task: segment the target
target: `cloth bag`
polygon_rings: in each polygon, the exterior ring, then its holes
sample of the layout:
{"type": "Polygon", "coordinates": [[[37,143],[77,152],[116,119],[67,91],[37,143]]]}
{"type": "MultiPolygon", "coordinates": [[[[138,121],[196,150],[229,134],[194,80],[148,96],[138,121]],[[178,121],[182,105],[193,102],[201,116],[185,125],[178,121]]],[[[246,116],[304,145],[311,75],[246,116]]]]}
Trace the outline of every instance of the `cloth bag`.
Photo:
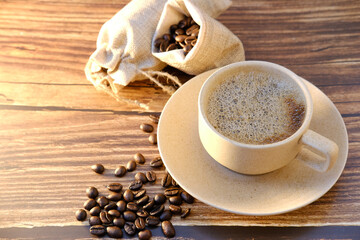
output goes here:
{"type": "Polygon", "coordinates": [[[245,60],[245,55],[242,43],[238,37],[222,24],[218,21],[214,19],[230,6],[231,1],[227,0],[220,1],[212,0],[169,0],[165,5],[154,35],[152,43],[152,53],[155,57],[171,66],[183,71],[188,74],[196,75],[208,70],[224,66],[231,63],[245,60]],[[176,24],[185,16],[190,16],[200,27],[197,43],[186,56],[182,49],[178,49],[165,52],[159,52],[155,45],[155,40],[163,36],[163,34],[168,33],[171,25],[176,24]]]}

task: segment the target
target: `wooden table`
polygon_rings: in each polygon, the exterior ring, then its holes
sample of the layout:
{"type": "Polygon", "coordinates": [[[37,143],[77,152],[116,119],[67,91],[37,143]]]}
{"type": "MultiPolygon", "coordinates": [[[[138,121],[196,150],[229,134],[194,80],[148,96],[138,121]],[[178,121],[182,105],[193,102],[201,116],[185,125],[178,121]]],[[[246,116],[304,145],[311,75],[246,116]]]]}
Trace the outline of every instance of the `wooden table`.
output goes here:
{"type": "MultiPolygon", "coordinates": [[[[112,175],[116,166],[126,164],[137,151],[143,153],[147,160],[146,164],[138,166],[137,171],[150,170],[149,161],[158,155],[157,147],[148,143],[147,135],[139,130],[139,124],[149,121],[147,116],[151,113],[160,113],[169,96],[148,81],[137,82],[123,89],[124,96],[140,100],[151,107],[147,110],[122,102],[118,102],[104,93],[98,91],[86,80],[83,69],[90,55],[95,49],[96,38],[102,24],[123,7],[129,1],[95,0],[53,0],[34,1],[18,0],[8,1],[0,0],[0,217],[0,238],[69,239],[90,237],[86,221],[82,223],[75,220],[74,213],[86,201],[85,190],[88,186],[96,186],[103,194],[107,183],[118,181],[127,186],[133,178],[134,172],[118,179],[112,175]],[[101,162],[107,169],[103,175],[98,175],[91,171],[90,165],[101,162]]],[[[193,212],[187,219],[173,218],[178,236],[198,239],[247,238],[263,239],[267,236],[289,238],[317,239],[324,238],[359,239],[360,233],[360,58],[360,2],[356,0],[309,1],[298,1],[234,0],[232,6],[218,19],[241,39],[245,47],[247,60],[264,60],[274,62],[289,68],[321,89],[334,103],[342,115],[349,135],[349,154],[344,172],[333,188],[316,202],[293,212],[274,216],[260,217],[236,215],[219,210],[197,201],[191,206],[193,212]]],[[[160,180],[166,170],[156,170],[159,178],[157,184],[147,188],[150,195],[162,191],[160,180]]],[[[191,77],[171,68],[165,69],[185,81],[191,77]]],[[[162,236],[159,228],[153,233],[157,236],[162,236]]]]}

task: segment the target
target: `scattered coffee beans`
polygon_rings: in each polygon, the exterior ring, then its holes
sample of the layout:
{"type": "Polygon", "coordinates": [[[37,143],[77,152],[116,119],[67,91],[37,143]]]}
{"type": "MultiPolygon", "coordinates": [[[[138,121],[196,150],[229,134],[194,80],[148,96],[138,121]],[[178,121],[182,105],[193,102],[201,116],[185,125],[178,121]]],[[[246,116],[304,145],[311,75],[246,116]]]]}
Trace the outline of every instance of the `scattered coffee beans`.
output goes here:
{"type": "Polygon", "coordinates": [[[172,188],[168,188],[164,190],[164,191],[165,196],[175,196],[179,194],[181,190],[179,189],[181,188],[173,187],[172,188]]]}
{"type": "Polygon", "coordinates": [[[100,212],[101,212],[101,208],[98,206],[93,207],[90,211],[90,215],[93,216],[99,216],[100,212]]]}
{"type": "Polygon", "coordinates": [[[107,212],[101,212],[99,216],[102,223],[106,225],[110,224],[112,222],[113,218],[114,217],[110,216],[107,212]]]}
{"type": "Polygon", "coordinates": [[[90,233],[93,235],[100,236],[104,235],[106,231],[104,226],[100,225],[95,225],[91,227],[90,228],[90,233]]]}
{"type": "Polygon", "coordinates": [[[139,190],[142,186],[143,185],[141,181],[137,180],[132,182],[131,182],[128,188],[131,190],[139,190]]]}
{"type": "Polygon", "coordinates": [[[107,200],[114,201],[118,201],[122,199],[122,194],[120,193],[113,193],[109,194],[107,198],[109,199],[107,200]]]}
{"type": "Polygon", "coordinates": [[[189,208],[185,210],[181,213],[181,218],[186,218],[190,213],[191,209],[189,208]]]}
{"type": "Polygon", "coordinates": [[[148,171],[147,173],[146,171],[146,177],[149,182],[155,182],[156,180],[156,173],[152,171],[148,171]]]}
{"type": "Polygon", "coordinates": [[[112,216],[114,218],[119,218],[121,215],[119,211],[114,209],[108,211],[108,215],[112,216]]]}
{"type": "Polygon", "coordinates": [[[162,166],[163,164],[161,157],[157,157],[155,158],[150,162],[150,166],[154,168],[158,168],[162,166]]]}
{"type": "Polygon", "coordinates": [[[101,208],[103,208],[110,203],[109,202],[109,201],[106,197],[102,196],[98,198],[97,201],[97,202],[101,208]]]}
{"type": "Polygon", "coordinates": [[[166,174],[162,180],[161,184],[162,184],[163,187],[168,187],[172,185],[172,178],[170,174],[168,173],[166,173],[166,174]]]}
{"type": "Polygon", "coordinates": [[[140,217],[138,217],[135,221],[134,223],[137,230],[141,230],[145,229],[146,224],[144,219],[140,217]]]}
{"type": "Polygon", "coordinates": [[[126,190],[125,190],[123,194],[123,198],[126,202],[130,202],[133,201],[134,197],[134,195],[132,191],[128,189],[126,190]]]}
{"type": "Polygon", "coordinates": [[[123,234],[122,230],[119,227],[115,226],[108,226],[106,229],[106,231],[109,237],[116,238],[122,238],[123,234]]]}
{"type": "Polygon", "coordinates": [[[123,228],[125,224],[125,218],[124,220],[121,216],[121,218],[116,218],[113,220],[113,224],[118,227],[123,228]]]}
{"type": "Polygon", "coordinates": [[[150,134],[149,138],[148,139],[151,144],[156,145],[157,143],[157,134],[150,134]]]}
{"type": "Polygon", "coordinates": [[[138,210],[136,214],[137,214],[138,217],[145,218],[149,216],[149,214],[145,209],[141,209],[139,210],[138,210]]]}
{"type": "Polygon", "coordinates": [[[135,202],[137,205],[142,206],[146,204],[146,202],[147,204],[149,200],[149,196],[147,195],[145,195],[145,196],[141,198],[135,202]]]}
{"type": "Polygon", "coordinates": [[[135,200],[136,199],[138,199],[143,197],[146,193],[146,189],[141,189],[137,191],[135,191],[133,192],[135,200]]]}
{"type": "Polygon", "coordinates": [[[147,229],[146,230],[140,231],[138,234],[138,236],[139,240],[147,240],[151,239],[152,235],[151,231],[147,229]]]}
{"type": "Polygon", "coordinates": [[[94,164],[96,165],[92,165],[91,168],[93,171],[99,174],[102,174],[103,173],[105,169],[103,165],[101,164],[94,164]]]}
{"type": "Polygon", "coordinates": [[[161,224],[162,230],[164,234],[167,238],[171,238],[175,236],[175,229],[170,221],[163,221],[161,224]]]}
{"type": "Polygon", "coordinates": [[[96,201],[93,199],[88,199],[84,204],[84,206],[83,204],[84,209],[89,210],[96,206],[96,201]]]}
{"type": "Polygon", "coordinates": [[[128,204],[127,202],[126,209],[131,211],[136,212],[140,209],[139,208],[137,204],[133,202],[129,202],[128,204]]]}
{"type": "Polygon", "coordinates": [[[159,216],[164,210],[164,205],[159,205],[157,206],[156,206],[152,209],[154,210],[151,210],[149,214],[152,216],[159,216]]]}
{"type": "Polygon", "coordinates": [[[115,192],[119,192],[121,191],[123,187],[122,184],[118,183],[109,183],[111,184],[107,185],[107,189],[110,191],[115,192]]]}
{"type": "Polygon", "coordinates": [[[169,203],[175,205],[180,205],[182,204],[182,200],[180,196],[176,195],[178,196],[171,196],[169,199],[169,203]]]}
{"type": "Polygon", "coordinates": [[[87,215],[86,211],[82,209],[80,209],[76,211],[75,215],[77,220],[80,221],[84,221],[86,219],[87,215]]]}
{"type": "Polygon", "coordinates": [[[159,193],[154,196],[154,200],[157,205],[164,204],[166,201],[166,196],[164,194],[160,193],[159,193]]]}
{"type": "Polygon", "coordinates": [[[121,177],[125,175],[126,173],[126,168],[123,166],[118,166],[120,167],[116,168],[114,173],[116,177],[121,177]]]}
{"type": "Polygon", "coordinates": [[[158,217],[154,216],[150,216],[146,218],[146,224],[150,226],[155,226],[159,224],[160,223],[160,219],[158,217]]]}
{"type": "Polygon", "coordinates": [[[153,200],[149,201],[148,203],[143,206],[143,209],[147,211],[149,211],[154,207],[155,203],[155,201],[153,200]]]}
{"type": "Polygon", "coordinates": [[[89,198],[95,199],[98,195],[98,190],[94,187],[90,187],[86,189],[86,193],[89,198]]]}
{"type": "Polygon", "coordinates": [[[154,129],[152,125],[143,123],[143,124],[140,125],[140,129],[145,132],[149,133],[153,132],[154,129]]]}
{"type": "Polygon", "coordinates": [[[133,211],[126,211],[123,213],[123,217],[126,221],[133,222],[134,222],[137,216],[136,215],[133,211]]]}
{"type": "Polygon", "coordinates": [[[111,209],[116,209],[117,207],[116,203],[115,202],[111,202],[105,206],[104,209],[106,211],[113,210],[111,209]]]}
{"type": "Polygon", "coordinates": [[[136,162],[134,160],[130,160],[127,164],[126,166],[126,170],[129,172],[131,172],[135,170],[136,168],[136,162]]]}
{"type": "Polygon", "coordinates": [[[146,183],[147,181],[146,175],[144,173],[140,172],[136,173],[134,178],[136,179],[134,180],[141,181],[142,183],[146,183]]]}
{"type": "Polygon", "coordinates": [[[169,210],[174,214],[180,214],[182,212],[182,208],[180,206],[174,205],[170,204],[172,205],[169,205],[169,210]]]}
{"type": "Polygon", "coordinates": [[[160,116],[159,115],[151,114],[150,116],[149,114],[149,119],[156,124],[160,121],[159,120],[160,116]]]}
{"type": "Polygon", "coordinates": [[[102,223],[101,219],[97,216],[92,216],[89,218],[89,222],[90,226],[99,225],[103,224],[102,223]]]}
{"type": "Polygon", "coordinates": [[[126,209],[126,205],[127,205],[125,201],[123,200],[121,200],[116,203],[117,207],[117,210],[120,212],[124,212],[126,209]]]}
{"type": "Polygon", "coordinates": [[[159,217],[161,221],[167,221],[171,220],[172,216],[172,213],[168,210],[164,210],[162,214],[159,216],[161,217],[159,217]]]}
{"type": "Polygon", "coordinates": [[[144,164],[145,162],[145,157],[140,153],[136,153],[134,156],[134,161],[135,159],[136,163],[140,164],[144,164]]]}
{"type": "Polygon", "coordinates": [[[180,195],[183,200],[187,203],[192,204],[194,202],[194,198],[188,193],[184,191],[182,191],[180,195]]]}
{"type": "Polygon", "coordinates": [[[136,228],[134,223],[130,222],[126,222],[124,226],[124,231],[129,235],[134,235],[136,232],[136,228]]]}

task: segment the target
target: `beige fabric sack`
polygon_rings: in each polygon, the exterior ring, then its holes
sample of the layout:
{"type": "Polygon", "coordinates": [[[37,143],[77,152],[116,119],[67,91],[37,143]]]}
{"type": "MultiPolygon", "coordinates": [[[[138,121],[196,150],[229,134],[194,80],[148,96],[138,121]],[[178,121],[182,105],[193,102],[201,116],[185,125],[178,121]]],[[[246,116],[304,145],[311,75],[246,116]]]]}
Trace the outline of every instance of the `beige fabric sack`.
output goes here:
{"type": "Polygon", "coordinates": [[[152,54],[160,60],[188,74],[196,75],[208,70],[224,66],[231,63],[245,60],[245,55],[242,43],[239,38],[232,33],[229,29],[215,19],[213,19],[230,6],[231,1],[225,0],[218,1],[216,0],[169,0],[165,5],[154,35],[152,43],[152,54]],[[154,45],[154,41],[158,38],[162,37],[164,33],[169,33],[169,29],[171,25],[176,24],[185,16],[191,16],[196,23],[200,26],[197,42],[190,52],[185,56],[183,49],[178,49],[165,52],[158,52],[158,50],[154,45]]]}

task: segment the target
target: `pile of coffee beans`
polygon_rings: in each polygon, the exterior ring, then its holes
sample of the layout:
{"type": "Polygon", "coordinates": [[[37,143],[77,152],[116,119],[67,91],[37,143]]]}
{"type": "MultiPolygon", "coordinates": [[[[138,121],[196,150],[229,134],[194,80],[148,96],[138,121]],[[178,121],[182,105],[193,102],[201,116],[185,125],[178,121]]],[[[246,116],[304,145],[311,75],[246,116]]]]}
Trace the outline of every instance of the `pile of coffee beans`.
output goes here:
{"type": "Polygon", "coordinates": [[[199,33],[200,27],[191,17],[183,16],[185,17],[176,24],[170,26],[169,33],[164,34],[161,38],[156,39],[154,43],[155,47],[157,48],[159,52],[164,52],[173,50],[178,49],[183,49],[185,55],[190,52],[197,42],[198,35],[199,33]]]}
{"type": "MultiPolygon", "coordinates": [[[[116,238],[123,238],[123,230],[128,235],[132,236],[137,233],[139,240],[151,239],[152,235],[151,228],[161,225],[162,231],[165,237],[170,238],[175,236],[175,229],[170,221],[175,214],[185,219],[191,212],[190,208],[181,208],[182,203],[193,204],[194,198],[180,187],[172,178],[169,173],[165,173],[165,175],[161,180],[161,184],[164,189],[163,193],[157,193],[151,198],[146,192],[145,186],[148,182],[152,184],[156,183],[157,177],[155,171],[148,171],[146,172],[137,172],[134,176],[134,180],[125,188],[122,184],[117,182],[109,183],[106,187],[108,192],[105,195],[100,193],[96,187],[91,186],[86,189],[86,195],[89,199],[85,201],[83,208],[76,211],[75,216],[78,221],[85,221],[89,215],[90,234],[97,236],[104,236],[106,233],[109,237],[116,238]]],[[[117,177],[122,177],[128,172],[135,171],[137,164],[145,164],[145,157],[140,153],[136,153],[133,160],[131,160],[124,166],[119,166],[115,171],[114,175],[117,177]]],[[[156,157],[149,163],[150,167],[160,169],[163,165],[161,157],[156,157]]],[[[107,169],[101,164],[96,164],[90,167],[96,174],[102,174],[107,169]]],[[[139,127],[145,132],[150,132],[146,129],[153,129],[153,126],[147,127],[143,124],[139,127]]],[[[158,118],[151,114],[150,118],[154,123],[158,123],[158,118]]]]}

